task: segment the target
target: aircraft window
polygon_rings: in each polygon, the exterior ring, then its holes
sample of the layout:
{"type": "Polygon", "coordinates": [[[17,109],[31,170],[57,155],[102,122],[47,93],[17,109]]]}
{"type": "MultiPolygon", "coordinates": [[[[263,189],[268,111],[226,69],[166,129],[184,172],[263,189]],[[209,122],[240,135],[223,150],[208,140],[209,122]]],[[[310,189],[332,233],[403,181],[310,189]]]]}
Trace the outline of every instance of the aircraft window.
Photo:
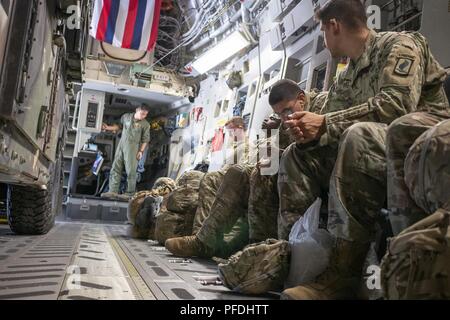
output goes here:
{"type": "Polygon", "coordinates": [[[244,74],[248,72],[249,72],[249,60],[245,60],[243,63],[243,72],[244,74]]]}
{"type": "Polygon", "coordinates": [[[229,100],[224,100],[223,103],[222,108],[222,112],[226,112],[228,109],[229,104],[229,100]]]}
{"type": "Polygon", "coordinates": [[[326,64],[323,65],[319,67],[314,70],[313,84],[312,88],[316,88],[321,91],[324,90],[326,73],[326,64]]]}
{"type": "Polygon", "coordinates": [[[220,114],[222,101],[218,101],[216,104],[215,112],[214,113],[214,117],[218,117],[220,114]]]}

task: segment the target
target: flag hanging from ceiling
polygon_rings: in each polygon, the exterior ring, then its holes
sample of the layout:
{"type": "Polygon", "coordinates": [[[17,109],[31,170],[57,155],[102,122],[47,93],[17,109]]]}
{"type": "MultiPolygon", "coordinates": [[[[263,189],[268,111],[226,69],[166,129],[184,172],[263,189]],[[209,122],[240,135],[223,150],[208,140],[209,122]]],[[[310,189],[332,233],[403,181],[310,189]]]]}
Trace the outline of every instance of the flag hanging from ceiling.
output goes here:
{"type": "Polygon", "coordinates": [[[93,0],[95,1],[90,30],[90,35],[96,39],[110,44],[116,47],[147,51],[151,51],[155,46],[157,38],[161,4],[162,0],[93,0]]]}

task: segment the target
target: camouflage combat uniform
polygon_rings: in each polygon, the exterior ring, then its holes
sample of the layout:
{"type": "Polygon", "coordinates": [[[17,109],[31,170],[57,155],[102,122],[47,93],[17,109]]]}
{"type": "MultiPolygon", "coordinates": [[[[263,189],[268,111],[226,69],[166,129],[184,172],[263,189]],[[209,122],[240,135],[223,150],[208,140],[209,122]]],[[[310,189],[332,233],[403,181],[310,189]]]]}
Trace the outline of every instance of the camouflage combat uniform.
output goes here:
{"type": "Polygon", "coordinates": [[[142,143],[148,143],[150,139],[150,128],[149,123],[145,120],[140,120],[138,121],[134,119],[134,113],[126,113],[121,118],[120,125],[122,129],[122,135],[118,146],[115,155],[111,170],[109,182],[109,191],[111,192],[118,193],[123,170],[125,168],[127,176],[127,193],[132,194],[136,191],[136,187],[137,169],[138,161],[136,157],[142,143]]]}
{"type": "MultiPolygon", "coordinates": [[[[362,243],[370,241],[373,235],[375,221],[386,200],[386,152],[385,148],[387,125],[401,116],[415,111],[440,112],[447,114],[448,104],[443,95],[441,84],[443,80],[443,71],[431,55],[423,37],[416,33],[378,33],[370,31],[365,50],[361,57],[356,61],[350,61],[346,69],[338,75],[336,82],[331,87],[329,93],[320,113],[325,115],[326,132],[318,141],[303,145],[294,144],[284,153],[281,162],[278,182],[280,201],[279,224],[279,237],[286,239],[293,224],[306,210],[318,196],[326,196],[329,192],[329,208],[328,229],[337,237],[346,240],[357,240],[362,243]]],[[[399,151],[395,156],[400,159],[404,158],[399,151]]]]}
{"type": "MultiPolygon", "coordinates": [[[[256,155],[250,154],[246,164],[236,165],[229,167],[217,192],[213,203],[210,209],[208,218],[204,220],[202,227],[198,229],[197,237],[204,243],[213,248],[220,248],[225,256],[237,251],[250,242],[256,242],[277,237],[277,219],[278,207],[277,174],[269,175],[262,175],[260,169],[255,165],[256,155]],[[232,231],[223,236],[228,230],[232,231]]],[[[258,143],[257,151],[268,147],[273,148],[271,152],[281,155],[284,150],[292,142],[285,131],[280,129],[278,140],[278,148],[274,148],[271,144],[267,144],[271,138],[261,139],[258,143]]],[[[323,94],[309,93],[307,97],[307,103],[306,110],[314,112],[322,104],[318,101],[323,101],[323,94]],[[322,100],[316,98],[320,96],[322,100]]]]}
{"type": "Polygon", "coordinates": [[[210,210],[213,203],[218,190],[223,180],[226,170],[222,170],[211,172],[206,173],[200,183],[199,192],[199,196],[198,207],[194,219],[193,230],[193,234],[197,233],[203,224],[204,221],[209,215],[210,210]]]}

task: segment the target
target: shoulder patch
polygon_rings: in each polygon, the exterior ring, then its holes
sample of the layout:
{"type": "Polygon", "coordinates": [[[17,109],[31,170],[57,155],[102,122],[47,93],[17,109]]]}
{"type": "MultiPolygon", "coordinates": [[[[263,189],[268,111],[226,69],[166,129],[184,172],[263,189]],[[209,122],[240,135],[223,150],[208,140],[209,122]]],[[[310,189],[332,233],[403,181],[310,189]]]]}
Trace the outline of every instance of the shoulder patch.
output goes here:
{"type": "Polygon", "coordinates": [[[414,59],[410,58],[401,57],[397,59],[397,61],[396,65],[394,69],[394,73],[401,76],[408,76],[410,72],[414,62],[414,59]]]}

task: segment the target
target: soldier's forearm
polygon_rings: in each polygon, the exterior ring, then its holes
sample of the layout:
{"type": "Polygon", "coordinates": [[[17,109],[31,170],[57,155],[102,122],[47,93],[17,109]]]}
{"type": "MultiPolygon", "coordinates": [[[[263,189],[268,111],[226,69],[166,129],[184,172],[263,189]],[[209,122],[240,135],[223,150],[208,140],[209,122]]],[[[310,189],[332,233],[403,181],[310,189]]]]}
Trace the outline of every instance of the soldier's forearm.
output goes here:
{"type": "Polygon", "coordinates": [[[144,152],[146,147],[148,143],[142,143],[139,149],[140,152],[144,152]]]}
{"type": "Polygon", "coordinates": [[[349,127],[354,123],[366,121],[389,124],[398,117],[407,113],[415,110],[416,101],[412,100],[409,96],[398,90],[387,88],[378,93],[374,98],[370,98],[367,103],[352,107],[348,109],[338,111],[325,114],[327,131],[329,138],[339,139],[340,135],[349,127]]]}
{"type": "Polygon", "coordinates": [[[107,131],[111,131],[116,132],[120,130],[120,126],[116,124],[112,124],[114,125],[111,125],[107,127],[107,131]]]}

